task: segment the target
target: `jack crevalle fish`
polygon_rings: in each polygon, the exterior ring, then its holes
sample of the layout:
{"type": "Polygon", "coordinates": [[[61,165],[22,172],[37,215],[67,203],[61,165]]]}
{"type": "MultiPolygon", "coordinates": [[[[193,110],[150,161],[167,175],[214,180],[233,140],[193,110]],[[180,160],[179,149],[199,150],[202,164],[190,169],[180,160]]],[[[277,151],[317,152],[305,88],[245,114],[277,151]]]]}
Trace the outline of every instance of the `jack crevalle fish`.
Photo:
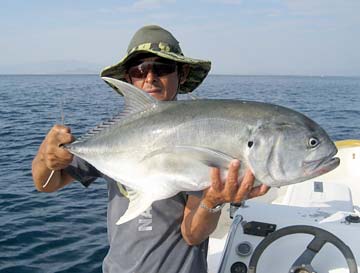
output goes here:
{"type": "Polygon", "coordinates": [[[332,170],[339,165],[339,159],[335,157],[337,149],[324,130],[313,121],[302,114],[287,108],[265,103],[235,100],[218,100],[158,101],[145,92],[127,83],[110,78],[102,78],[124,95],[125,105],[123,113],[111,122],[99,126],[93,131],[74,142],[65,146],[71,153],[87,161],[101,172],[131,189],[129,208],[116,224],[121,224],[134,218],[144,211],[155,201],[171,197],[182,191],[200,191],[210,186],[209,165],[224,169],[224,176],[232,158],[241,160],[239,175],[240,182],[247,168],[251,168],[257,182],[276,187],[301,182],[332,170]]]}

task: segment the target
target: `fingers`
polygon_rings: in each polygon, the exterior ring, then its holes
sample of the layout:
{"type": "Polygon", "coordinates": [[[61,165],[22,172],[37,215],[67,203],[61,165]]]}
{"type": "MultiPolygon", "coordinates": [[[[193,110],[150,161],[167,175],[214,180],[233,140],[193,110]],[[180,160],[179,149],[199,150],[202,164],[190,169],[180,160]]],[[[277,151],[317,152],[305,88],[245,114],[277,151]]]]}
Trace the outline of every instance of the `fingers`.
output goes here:
{"type": "Polygon", "coordinates": [[[239,203],[244,200],[256,197],[263,195],[267,193],[270,187],[265,185],[254,187],[255,178],[253,174],[250,169],[247,169],[243,178],[239,184],[238,178],[239,180],[240,160],[233,160],[229,166],[228,172],[225,183],[222,181],[221,177],[220,168],[212,168],[210,176],[211,178],[211,187],[204,191],[203,200],[207,201],[212,204],[219,204],[227,202],[239,203]]]}
{"type": "Polygon", "coordinates": [[[59,156],[55,153],[50,153],[52,154],[48,154],[45,160],[45,163],[48,169],[53,170],[58,170],[63,169],[68,166],[71,162],[73,157],[71,154],[64,157],[59,156]]]}
{"type": "Polygon", "coordinates": [[[72,161],[73,155],[66,150],[60,146],[63,144],[70,143],[75,139],[71,132],[70,128],[63,126],[59,125],[55,125],[49,132],[46,137],[43,143],[44,148],[43,149],[43,157],[46,165],[48,169],[55,170],[62,169],[69,165],[72,161]]]}
{"type": "Polygon", "coordinates": [[[233,160],[230,164],[227,177],[226,180],[225,187],[224,192],[225,190],[226,199],[228,200],[232,200],[236,194],[238,190],[239,186],[238,181],[238,174],[240,166],[240,161],[238,160],[233,160]]]}
{"type": "Polygon", "coordinates": [[[211,187],[207,190],[205,195],[208,199],[215,200],[219,203],[230,202],[234,197],[239,187],[238,182],[238,173],[240,166],[239,160],[233,160],[229,166],[228,174],[225,183],[222,181],[221,177],[220,168],[212,168],[210,176],[211,178],[211,187]]]}
{"type": "Polygon", "coordinates": [[[50,131],[47,136],[49,142],[54,145],[59,146],[62,144],[64,144],[72,142],[74,139],[73,134],[72,136],[70,128],[60,125],[55,125],[50,131]]]}
{"type": "Polygon", "coordinates": [[[261,185],[256,187],[255,187],[250,191],[247,197],[250,199],[251,198],[257,197],[261,196],[265,194],[269,191],[270,187],[264,184],[261,185]]]}
{"type": "Polygon", "coordinates": [[[238,190],[236,193],[234,200],[236,202],[240,202],[247,198],[248,194],[250,193],[252,189],[254,184],[255,178],[251,171],[248,169],[245,173],[244,177],[241,182],[238,190]]]}
{"type": "Polygon", "coordinates": [[[211,179],[211,186],[215,192],[221,192],[223,188],[223,184],[221,180],[220,169],[218,168],[211,168],[211,175],[210,173],[211,179]]]}

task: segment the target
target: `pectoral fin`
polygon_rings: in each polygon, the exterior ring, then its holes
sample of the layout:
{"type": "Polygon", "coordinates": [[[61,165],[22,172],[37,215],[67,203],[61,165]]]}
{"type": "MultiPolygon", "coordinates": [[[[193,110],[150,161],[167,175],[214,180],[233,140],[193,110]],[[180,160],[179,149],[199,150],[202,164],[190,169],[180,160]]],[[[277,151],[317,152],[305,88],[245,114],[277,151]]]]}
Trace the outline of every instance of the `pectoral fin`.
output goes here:
{"type": "Polygon", "coordinates": [[[178,156],[190,159],[199,161],[208,166],[213,167],[224,168],[228,168],[230,161],[234,159],[233,157],[229,155],[222,152],[204,147],[190,146],[171,146],[173,147],[168,147],[153,151],[149,154],[143,159],[144,161],[158,155],[167,153],[171,154],[175,154],[178,156]]]}

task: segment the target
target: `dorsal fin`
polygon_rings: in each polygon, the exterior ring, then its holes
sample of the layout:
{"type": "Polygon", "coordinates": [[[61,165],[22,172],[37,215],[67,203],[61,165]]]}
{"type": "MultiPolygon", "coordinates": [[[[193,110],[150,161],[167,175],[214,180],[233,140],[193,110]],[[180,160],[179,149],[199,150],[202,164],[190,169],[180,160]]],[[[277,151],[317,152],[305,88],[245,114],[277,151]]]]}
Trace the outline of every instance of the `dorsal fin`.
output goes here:
{"type": "MultiPolygon", "coordinates": [[[[88,132],[76,140],[76,142],[82,142],[100,133],[114,125],[130,121],[131,119],[130,115],[148,110],[153,109],[158,105],[158,101],[150,95],[138,88],[132,85],[122,81],[116,79],[105,77],[101,78],[113,88],[117,90],[124,95],[125,105],[123,111],[117,115],[109,119],[104,121],[88,131],[88,132]]],[[[135,115],[132,117],[136,118],[135,115]]]]}
{"type": "Polygon", "coordinates": [[[117,90],[124,95],[125,105],[124,114],[131,114],[145,110],[154,107],[158,104],[158,101],[150,95],[142,90],[126,82],[111,78],[107,77],[102,77],[102,79],[112,87],[117,90]]]}
{"type": "Polygon", "coordinates": [[[88,139],[102,131],[121,121],[123,118],[124,117],[123,112],[120,112],[120,113],[113,117],[105,120],[99,124],[92,128],[83,135],[77,139],[76,138],[76,142],[82,142],[88,139]]]}

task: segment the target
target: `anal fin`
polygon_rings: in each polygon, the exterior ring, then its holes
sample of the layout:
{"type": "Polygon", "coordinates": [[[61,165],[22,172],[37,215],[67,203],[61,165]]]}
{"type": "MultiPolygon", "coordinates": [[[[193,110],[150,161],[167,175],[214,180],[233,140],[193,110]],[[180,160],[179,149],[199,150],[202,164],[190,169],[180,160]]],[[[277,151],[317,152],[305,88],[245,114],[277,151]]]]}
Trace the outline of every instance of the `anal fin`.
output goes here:
{"type": "Polygon", "coordinates": [[[151,205],[153,201],[151,200],[145,195],[141,192],[133,190],[127,190],[127,196],[126,196],[129,200],[129,205],[127,209],[124,214],[119,219],[116,224],[119,225],[129,221],[135,218],[148,209],[151,205]]]}

